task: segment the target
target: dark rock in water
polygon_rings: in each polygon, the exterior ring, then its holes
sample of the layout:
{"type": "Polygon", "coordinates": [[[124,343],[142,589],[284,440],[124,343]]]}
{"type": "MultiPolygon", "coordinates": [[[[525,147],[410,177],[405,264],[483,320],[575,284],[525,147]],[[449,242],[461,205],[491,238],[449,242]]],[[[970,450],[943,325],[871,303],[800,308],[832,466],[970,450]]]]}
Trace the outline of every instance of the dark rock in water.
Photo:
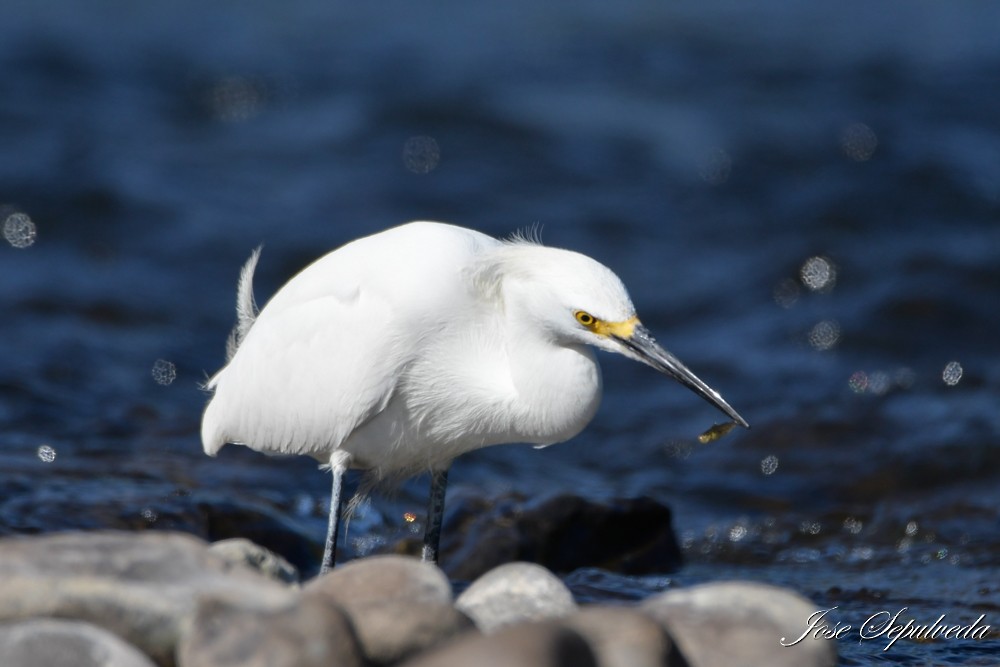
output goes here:
{"type": "Polygon", "coordinates": [[[665,626],[691,664],[697,667],[727,667],[738,664],[798,667],[831,667],[837,663],[836,641],[808,638],[792,646],[782,646],[800,637],[806,629],[807,619],[818,609],[810,600],[790,590],[766,584],[735,581],[705,584],[685,589],[670,590],[645,601],[639,608],[665,626]]]}
{"type": "Polygon", "coordinates": [[[303,597],[290,606],[274,609],[252,609],[239,602],[233,603],[221,597],[203,598],[189,627],[184,633],[178,648],[178,667],[330,667],[361,667],[363,660],[358,642],[348,616],[334,603],[317,597],[303,597]]]}
{"type": "Polygon", "coordinates": [[[598,663],[593,652],[581,636],[572,630],[555,622],[538,622],[511,626],[491,635],[471,635],[451,643],[437,650],[429,652],[403,664],[403,667],[468,667],[472,666],[495,667],[597,667],[598,663]]]}
{"type": "Polygon", "coordinates": [[[279,554],[301,572],[316,572],[322,551],[322,544],[317,536],[307,528],[300,526],[286,516],[267,507],[212,499],[197,502],[198,509],[202,512],[204,523],[199,533],[212,542],[235,538],[244,538],[271,551],[279,554]]]}
{"type": "Polygon", "coordinates": [[[154,667],[154,663],[140,651],[117,636],[97,626],[85,622],[50,619],[45,618],[0,625],[0,664],[4,667],[154,667]]]}
{"type": "Polygon", "coordinates": [[[252,601],[258,607],[288,605],[293,597],[291,590],[242,566],[233,565],[211,554],[206,543],[189,535],[156,531],[141,533],[98,532],[58,534],[34,537],[0,539],[0,620],[16,620],[32,617],[51,616],[84,620],[100,626],[134,644],[161,665],[172,666],[174,650],[182,628],[195,612],[197,597],[207,594],[225,594],[252,601]]]}
{"type": "Polygon", "coordinates": [[[619,499],[598,503],[574,495],[561,495],[536,503],[522,503],[508,497],[489,506],[469,500],[451,512],[443,532],[442,567],[456,580],[470,580],[502,563],[518,560],[538,563],[556,572],[569,572],[582,567],[597,567],[626,574],[666,573],[677,569],[682,562],[682,555],[672,529],[672,514],[670,508],[650,498],[619,499]]]}
{"type": "Polygon", "coordinates": [[[303,591],[303,598],[320,598],[339,605],[348,615],[355,628],[364,654],[368,661],[378,665],[391,664],[431,648],[460,634],[475,629],[473,622],[452,604],[451,586],[443,572],[434,565],[404,556],[376,556],[350,562],[310,582],[303,591]]]}
{"type": "Polygon", "coordinates": [[[635,609],[623,607],[591,606],[583,609],[562,621],[563,625],[576,631],[584,638],[595,652],[600,667],[688,667],[689,663],[681,653],[672,638],[659,623],[635,609]]]}
{"type": "Polygon", "coordinates": [[[455,606],[473,619],[480,630],[490,633],[504,627],[525,622],[565,617],[576,611],[577,606],[568,588],[552,573],[539,565],[528,563],[508,563],[492,570],[473,582],[457,599],[455,606]]]}
{"type": "Polygon", "coordinates": [[[289,584],[298,583],[300,578],[297,569],[279,555],[245,538],[232,538],[210,544],[209,551],[230,563],[246,565],[264,576],[279,582],[289,584]]]}

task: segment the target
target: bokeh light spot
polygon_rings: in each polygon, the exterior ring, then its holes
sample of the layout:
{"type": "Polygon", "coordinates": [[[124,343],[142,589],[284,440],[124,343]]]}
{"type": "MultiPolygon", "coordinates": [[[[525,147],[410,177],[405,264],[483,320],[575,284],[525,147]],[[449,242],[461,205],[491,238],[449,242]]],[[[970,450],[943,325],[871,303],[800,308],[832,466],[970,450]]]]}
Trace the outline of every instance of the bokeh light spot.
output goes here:
{"type": "Polygon", "coordinates": [[[829,291],[834,287],[836,280],[836,269],[834,265],[828,258],[821,256],[815,256],[806,260],[800,270],[800,278],[803,284],[809,289],[815,291],[829,291]]]}
{"type": "Polygon", "coordinates": [[[863,523],[861,520],[854,517],[847,517],[842,524],[845,531],[851,534],[856,535],[860,533],[863,527],[863,523]]]}
{"type": "Polygon", "coordinates": [[[787,309],[792,307],[798,300],[800,295],[801,289],[798,282],[791,278],[785,278],[776,285],[773,291],[773,297],[775,302],[781,307],[787,309]]]}
{"type": "Polygon", "coordinates": [[[175,365],[171,362],[163,359],[157,359],[152,368],[152,377],[157,383],[165,386],[171,384],[176,378],[177,373],[175,365]]]}
{"type": "Polygon", "coordinates": [[[419,174],[425,174],[435,169],[440,161],[440,149],[437,142],[433,137],[425,136],[413,136],[405,141],[402,157],[404,165],[409,171],[419,174]]]}
{"type": "Polygon", "coordinates": [[[215,83],[210,90],[208,102],[213,116],[224,122],[239,122],[248,120],[260,114],[266,103],[266,91],[260,82],[250,78],[239,76],[225,78],[215,83]]]}
{"type": "Polygon", "coordinates": [[[954,386],[958,384],[962,377],[963,373],[963,369],[961,365],[958,361],[951,361],[944,367],[942,374],[942,379],[945,384],[949,386],[954,386]]]}
{"type": "Polygon", "coordinates": [[[403,514],[403,518],[406,523],[411,523],[415,522],[417,517],[415,513],[411,512],[406,512],[403,514]]]}
{"type": "Polygon", "coordinates": [[[852,374],[848,380],[848,384],[852,391],[856,393],[863,393],[867,390],[869,381],[867,373],[859,370],[852,374]]]}
{"type": "Polygon", "coordinates": [[[869,126],[863,123],[852,123],[841,132],[839,141],[842,152],[849,158],[855,161],[861,162],[870,160],[874,154],[878,144],[877,134],[869,126]]]}
{"type": "Polygon", "coordinates": [[[35,241],[37,233],[35,224],[26,213],[14,211],[5,216],[3,224],[3,236],[8,243],[15,248],[22,249],[32,246],[35,241]]]}
{"type": "Polygon", "coordinates": [[[728,153],[722,149],[714,149],[708,153],[702,161],[699,167],[699,173],[702,179],[711,185],[720,185],[726,182],[730,175],[732,168],[732,159],[728,153]]]}
{"type": "Polygon", "coordinates": [[[809,344],[815,349],[819,351],[826,351],[831,349],[836,346],[840,339],[840,325],[834,320],[824,320],[817,323],[811,330],[808,336],[809,344]]]}
{"type": "Polygon", "coordinates": [[[778,457],[774,455],[769,455],[762,459],[760,465],[761,472],[765,475],[772,475],[778,469],[779,461],[778,457]]]}
{"type": "Polygon", "coordinates": [[[877,395],[884,395],[892,388],[892,380],[888,373],[881,371],[874,371],[868,375],[868,383],[867,392],[877,395]]]}
{"type": "Polygon", "coordinates": [[[56,459],[56,451],[52,446],[46,444],[40,445],[37,450],[37,456],[42,462],[51,463],[56,459]]]}

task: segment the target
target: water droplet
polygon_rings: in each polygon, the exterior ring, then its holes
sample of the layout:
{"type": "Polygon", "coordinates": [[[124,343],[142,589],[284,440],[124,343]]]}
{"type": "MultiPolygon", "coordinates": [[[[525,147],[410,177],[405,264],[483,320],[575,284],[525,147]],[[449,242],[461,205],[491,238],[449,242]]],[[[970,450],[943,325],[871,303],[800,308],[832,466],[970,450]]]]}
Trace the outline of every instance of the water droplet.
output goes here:
{"type": "Polygon", "coordinates": [[[840,339],[840,325],[834,320],[824,320],[817,323],[811,330],[808,336],[809,342],[812,347],[819,351],[826,351],[831,349],[836,346],[840,339]]]}
{"type": "Polygon", "coordinates": [[[712,150],[708,154],[701,162],[699,169],[699,173],[702,179],[711,185],[721,185],[727,181],[731,172],[733,161],[729,154],[721,148],[712,150]]]}
{"type": "Polygon", "coordinates": [[[37,450],[37,456],[42,462],[51,463],[56,459],[56,451],[52,446],[46,444],[40,445],[37,450]]]}
{"type": "Polygon", "coordinates": [[[165,386],[171,384],[176,378],[176,367],[172,362],[162,359],[157,359],[152,368],[152,377],[157,383],[165,386]]]}
{"type": "Polygon", "coordinates": [[[870,160],[874,154],[878,144],[877,136],[871,128],[863,123],[855,123],[846,127],[841,133],[839,142],[842,151],[846,156],[855,161],[861,162],[870,160]]]}
{"type": "Polygon", "coordinates": [[[440,160],[440,150],[437,142],[433,137],[425,136],[413,136],[405,141],[402,157],[404,165],[409,171],[419,174],[424,174],[428,173],[437,167],[440,160]]]}
{"type": "Polygon", "coordinates": [[[963,369],[961,365],[958,361],[950,361],[945,367],[942,373],[942,379],[946,385],[951,386],[957,385],[961,379],[963,374],[963,369]]]}
{"type": "Polygon", "coordinates": [[[761,472],[765,475],[772,475],[778,469],[779,461],[778,457],[774,455],[767,455],[760,463],[761,472]]]}
{"type": "Polygon", "coordinates": [[[36,227],[34,223],[26,213],[14,211],[10,213],[5,217],[3,225],[3,236],[8,243],[15,248],[22,249],[33,245],[36,239],[36,227]]]}
{"type": "Polygon", "coordinates": [[[812,291],[829,291],[834,287],[836,280],[836,269],[834,265],[828,258],[821,256],[814,256],[805,261],[800,270],[800,278],[803,284],[812,291]]]}

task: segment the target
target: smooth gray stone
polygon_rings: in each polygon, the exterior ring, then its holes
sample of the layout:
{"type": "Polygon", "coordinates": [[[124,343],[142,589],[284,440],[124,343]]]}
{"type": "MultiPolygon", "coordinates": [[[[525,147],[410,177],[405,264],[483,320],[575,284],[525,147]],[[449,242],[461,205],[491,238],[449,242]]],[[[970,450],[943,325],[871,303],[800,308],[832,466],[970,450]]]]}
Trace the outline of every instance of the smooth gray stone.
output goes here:
{"type": "Polygon", "coordinates": [[[182,637],[178,650],[178,667],[361,667],[363,661],[359,645],[347,615],[337,605],[318,597],[302,598],[290,607],[275,609],[255,609],[221,598],[203,598],[189,627],[182,637]]]}
{"type": "Polygon", "coordinates": [[[85,620],[103,627],[138,647],[160,665],[169,666],[174,663],[174,651],[184,623],[193,616],[199,595],[221,593],[252,600],[257,605],[286,606],[295,595],[289,589],[242,566],[233,565],[209,553],[206,543],[188,534],[152,531],[140,533],[111,532],[69,533],[0,539],[0,621],[49,616],[85,620]]]}
{"type": "Polygon", "coordinates": [[[0,625],[0,664],[4,667],[154,667],[153,661],[137,649],[117,636],[95,625],[79,621],[60,620],[44,618],[23,621],[0,625]]]}
{"type": "Polygon", "coordinates": [[[370,662],[380,665],[391,664],[431,648],[475,627],[470,619],[453,606],[450,582],[436,566],[411,557],[393,556],[376,556],[350,562],[310,582],[303,591],[303,596],[326,599],[340,606],[350,617],[365,655],[370,662]]]}
{"type": "Polygon", "coordinates": [[[605,606],[592,606],[584,608],[560,622],[579,633],[588,643],[595,653],[599,667],[688,667],[688,663],[664,628],[656,621],[634,608],[605,606]]]}
{"type": "Polygon", "coordinates": [[[598,663],[591,648],[578,633],[554,621],[544,621],[510,626],[490,635],[471,634],[404,663],[402,667],[597,667],[598,663]]]}
{"type": "Polygon", "coordinates": [[[282,557],[267,549],[245,538],[231,538],[212,543],[209,547],[209,551],[230,563],[246,565],[264,576],[281,583],[290,584],[298,583],[300,579],[298,570],[282,557]]]}
{"type": "Polygon", "coordinates": [[[493,569],[476,580],[457,598],[456,607],[473,619],[477,627],[485,633],[491,633],[501,628],[521,622],[565,617],[577,611],[577,606],[569,589],[553,574],[545,568],[535,564],[518,562],[505,564],[493,569]]]}
{"type": "Polygon", "coordinates": [[[782,646],[781,641],[792,642],[806,630],[808,617],[818,609],[811,601],[791,590],[762,583],[734,581],[705,584],[685,589],[671,590],[646,600],[640,607],[642,611],[663,624],[674,638],[692,667],[729,667],[735,665],[767,665],[771,667],[832,667],[837,662],[836,641],[821,639],[806,639],[793,646],[782,646]]]}

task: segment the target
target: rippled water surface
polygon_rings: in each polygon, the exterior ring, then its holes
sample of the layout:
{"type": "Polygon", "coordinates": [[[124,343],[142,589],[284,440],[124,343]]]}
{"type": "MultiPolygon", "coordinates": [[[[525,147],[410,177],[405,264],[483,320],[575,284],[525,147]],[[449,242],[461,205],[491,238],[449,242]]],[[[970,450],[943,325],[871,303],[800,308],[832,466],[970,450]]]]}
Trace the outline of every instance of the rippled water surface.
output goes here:
{"type": "MultiPolygon", "coordinates": [[[[688,565],[676,573],[636,578],[582,569],[566,579],[583,600],[640,599],[669,586],[741,577],[791,585],[855,628],[877,611],[899,611],[916,622],[1000,622],[1000,306],[1000,6],[993,3],[840,2],[575,3],[571,6],[380,3],[378,10],[320,2],[14,2],[5,8],[0,35],[0,533],[30,533],[72,528],[179,528],[210,537],[244,534],[270,544],[298,544],[289,559],[313,564],[324,531],[328,478],[309,460],[267,458],[231,447],[212,460],[199,451],[200,382],[222,364],[239,267],[255,245],[265,244],[255,286],[260,301],[314,257],[351,239],[413,218],[444,219],[498,235],[538,225],[546,243],[586,252],[613,268],[629,286],[640,315],[663,343],[722,393],[754,426],[704,446],[695,438],[720,417],[688,391],[625,359],[604,357],[605,401],[591,426],[571,443],[540,451],[514,446],[476,452],[457,461],[450,476],[455,497],[577,493],[593,498],[648,495],[670,504],[688,565]]],[[[421,530],[427,480],[417,480],[362,507],[348,530],[348,550],[368,554],[421,530]]],[[[994,664],[997,634],[991,641],[882,642],[838,639],[843,664],[994,664]]]]}

